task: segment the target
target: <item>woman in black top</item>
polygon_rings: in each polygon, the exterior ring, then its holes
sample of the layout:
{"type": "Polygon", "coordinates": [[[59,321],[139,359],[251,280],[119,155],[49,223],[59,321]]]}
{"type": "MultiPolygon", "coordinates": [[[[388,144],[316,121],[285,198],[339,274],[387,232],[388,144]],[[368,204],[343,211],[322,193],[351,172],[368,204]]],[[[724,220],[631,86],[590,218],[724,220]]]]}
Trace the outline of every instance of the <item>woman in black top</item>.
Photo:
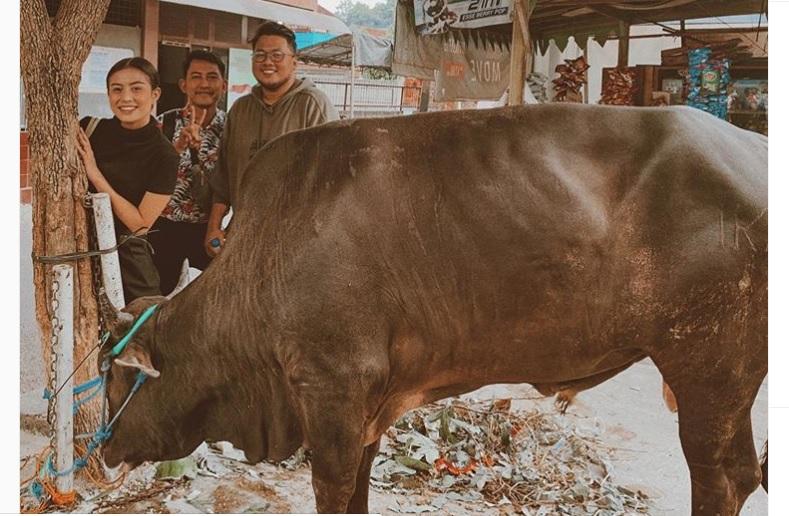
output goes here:
{"type": "MultiPolygon", "coordinates": [[[[119,241],[126,235],[143,233],[150,228],[167,204],[174,189],[179,158],[172,145],[165,139],[151,113],[161,93],[158,73],[153,65],[141,57],[122,59],[112,67],[107,76],[108,97],[114,118],[100,120],[89,137],[83,130],[90,124],[91,116],[81,120],[78,138],[78,151],[84,163],[92,192],[105,192],[109,195],[114,216],[116,236],[119,241]]],[[[126,304],[141,296],[160,295],[159,279],[147,242],[137,239],[132,239],[118,249],[125,300],[126,304]]]]}

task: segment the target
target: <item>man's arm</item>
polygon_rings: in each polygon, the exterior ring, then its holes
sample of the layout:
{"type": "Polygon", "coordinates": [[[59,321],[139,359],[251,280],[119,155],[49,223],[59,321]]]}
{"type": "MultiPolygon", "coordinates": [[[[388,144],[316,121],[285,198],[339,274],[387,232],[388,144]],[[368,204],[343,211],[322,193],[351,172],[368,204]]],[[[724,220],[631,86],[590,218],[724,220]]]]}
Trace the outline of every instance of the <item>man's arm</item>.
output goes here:
{"type": "Polygon", "coordinates": [[[204,241],[204,248],[209,257],[213,257],[219,253],[225,241],[225,233],[221,228],[221,224],[222,220],[228,211],[228,204],[214,202],[208,217],[207,229],[204,241]],[[214,241],[217,240],[220,245],[212,245],[218,242],[214,241]]]}
{"type": "Polygon", "coordinates": [[[319,91],[311,97],[311,101],[307,105],[307,115],[305,127],[311,127],[340,119],[339,114],[329,99],[323,92],[319,91]]]}
{"type": "Polygon", "coordinates": [[[221,228],[221,221],[227,213],[230,205],[229,196],[228,163],[227,159],[231,129],[231,114],[228,113],[218,152],[218,159],[215,168],[209,177],[209,184],[213,194],[213,203],[208,218],[206,234],[204,240],[204,248],[209,257],[213,257],[220,251],[225,239],[225,233],[221,228]],[[221,246],[212,246],[211,241],[218,238],[221,246]]]}

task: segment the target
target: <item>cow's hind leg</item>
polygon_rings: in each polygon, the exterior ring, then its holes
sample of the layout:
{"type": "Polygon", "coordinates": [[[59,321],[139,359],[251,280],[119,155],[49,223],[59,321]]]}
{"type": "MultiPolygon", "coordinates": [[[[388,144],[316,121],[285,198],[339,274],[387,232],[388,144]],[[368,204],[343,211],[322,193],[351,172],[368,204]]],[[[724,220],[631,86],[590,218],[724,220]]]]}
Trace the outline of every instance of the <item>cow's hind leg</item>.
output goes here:
{"type": "MultiPolygon", "coordinates": [[[[669,382],[676,396],[679,409],[679,432],[683,451],[690,471],[692,494],[692,515],[737,515],[748,496],[758,487],[761,477],[761,471],[753,440],[750,411],[758,389],[758,381],[739,378],[730,370],[722,374],[713,372],[713,366],[705,370],[689,371],[686,367],[680,376],[672,376],[669,382]]],[[[755,370],[752,378],[760,375],[755,370]]]]}
{"type": "Polygon", "coordinates": [[[762,479],[761,485],[767,493],[768,489],[768,449],[767,442],[766,440],[764,447],[762,455],[760,461],[761,465],[762,479]]]}

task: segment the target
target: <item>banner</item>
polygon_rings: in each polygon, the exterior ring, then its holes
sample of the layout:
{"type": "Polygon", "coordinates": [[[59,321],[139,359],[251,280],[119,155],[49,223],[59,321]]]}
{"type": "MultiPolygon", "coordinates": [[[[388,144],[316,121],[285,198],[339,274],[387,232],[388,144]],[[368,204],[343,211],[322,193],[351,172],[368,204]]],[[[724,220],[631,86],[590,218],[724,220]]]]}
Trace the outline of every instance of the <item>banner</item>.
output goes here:
{"type": "Polygon", "coordinates": [[[435,75],[436,86],[435,100],[440,102],[454,100],[496,100],[500,98],[509,85],[510,69],[510,50],[501,44],[489,43],[469,37],[467,42],[464,38],[449,34],[443,42],[443,53],[440,68],[435,75]]]}
{"type": "Polygon", "coordinates": [[[94,93],[106,95],[107,91],[107,74],[112,66],[121,59],[134,57],[133,49],[98,46],[92,46],[88,57],[82,67],[81,81],[79,87],[79,93],[94,93]]]}
{"type": "Polygon", "coordinates": [[[254,85],[258,83],[252,72],[252,50],[248,49],[229,48],[229,54],[228,79],[227,102],[227,108],[228,112],[232,105],[238,98],[251,92],[254,85]]]}
{"type": "Polygon", "coordinates": [[[435,100],[440,102],[454,100],[499,100],[509,84],[510,51],[509,43],[504,36],[480,35],[473,31],[455,31],[442,35],[420,36],[414,25],[411,5],[398,2],[396,6],[395,37],[392,72],[399,75],[436,81],[435,100]]]}
{"type": "Polygon", "coordinates": [[[444,33],[450,29],[467,29],[511,23],[511,0],[414,0],[414,20],[418,33],[423,35],[444,33]]]}

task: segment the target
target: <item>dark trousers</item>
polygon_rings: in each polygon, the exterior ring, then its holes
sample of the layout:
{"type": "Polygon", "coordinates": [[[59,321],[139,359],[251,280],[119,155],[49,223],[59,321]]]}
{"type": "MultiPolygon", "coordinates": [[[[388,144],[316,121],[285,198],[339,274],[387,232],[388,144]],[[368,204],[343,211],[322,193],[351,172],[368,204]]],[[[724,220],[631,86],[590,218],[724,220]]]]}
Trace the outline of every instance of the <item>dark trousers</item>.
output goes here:
{"type": "MultiPolygon", "coordinates": [[[[153,261],[151,252],[145,236],[128,239],[118,250],[118,255],[125,301],[126,305],[138,297],[161,295],[159,275],[153,261]]],[[[115,236],[119,242],[126,237],[124,232],[115,236]]]]}
{"type": "Polygon", "coordinates": [[[159,216],[152,229],[157,231],[149,233],[148,237],[154,249],[153,261],[159,274],[161,291],[163,295],[169,294],[177,284],[184,259],[188,259],[190,266],[202,270],[207,266],[210,260],[203,247],[203,243],[207,228],[207,223],[174,222],[159,216]]]}

